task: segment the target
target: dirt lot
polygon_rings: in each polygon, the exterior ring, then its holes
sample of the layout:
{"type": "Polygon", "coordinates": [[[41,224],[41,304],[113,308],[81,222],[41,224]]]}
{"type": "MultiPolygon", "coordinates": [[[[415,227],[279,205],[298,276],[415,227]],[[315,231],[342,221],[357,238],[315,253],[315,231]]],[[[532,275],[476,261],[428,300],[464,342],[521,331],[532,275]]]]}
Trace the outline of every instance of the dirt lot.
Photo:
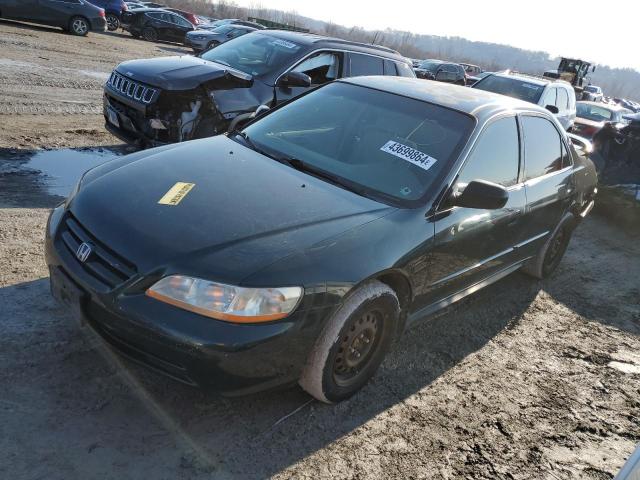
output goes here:
{"type": "Polygon", "coordinates": [[[115,357],[88,329],[80,329],[51,298],[41,246],[48,208],[59,199],[40,188],[38,173],[20,168],[33,148],[81,147],[118,144],[102,129],[100,82],[118,61],[148,55],[165,55],[179,47],[168,45],[153,45],[116,35],[94,35],[82,40],[45,29],[0,21],[0,215],[0,478],[22,479],[125,478],[420,478],[611,479],[640,439],[640,242],[594,216],[578,229],[560,269],[550,281],[536,282],[518,273],[474,295],[445,314],[419,325],[398,343],[371,384],[352,399],[336,406],[319,405],[298,388],[235,399],[223,399],[178,384],[115,357]]]}

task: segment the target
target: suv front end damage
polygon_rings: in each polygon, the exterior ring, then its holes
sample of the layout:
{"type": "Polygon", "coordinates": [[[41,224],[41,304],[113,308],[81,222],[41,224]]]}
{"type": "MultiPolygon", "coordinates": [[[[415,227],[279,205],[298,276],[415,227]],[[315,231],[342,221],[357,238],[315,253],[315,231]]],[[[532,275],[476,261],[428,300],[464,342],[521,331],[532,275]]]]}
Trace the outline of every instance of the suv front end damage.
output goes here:
{"type": "Polygon", "coordinates": [[[255,110],[261,103],[253,97],[249,88],[253,83],[251,76],[221,69],[211,69],[207,78],[203,78],[201,84],[192,81],[180,82],[181,78],[163,79],[161,75],[156,78],[146,78],[144,74],[130,71],[134,66],[128,65],[126,69],[116,69],[105,84],[103,102],[106,129],[125,142],[142,147],[151,147],[215,135],[224,132],[233,118],[240,114],[255,110]],[[239,90],[247,93],[239,95],[239,90]]]}

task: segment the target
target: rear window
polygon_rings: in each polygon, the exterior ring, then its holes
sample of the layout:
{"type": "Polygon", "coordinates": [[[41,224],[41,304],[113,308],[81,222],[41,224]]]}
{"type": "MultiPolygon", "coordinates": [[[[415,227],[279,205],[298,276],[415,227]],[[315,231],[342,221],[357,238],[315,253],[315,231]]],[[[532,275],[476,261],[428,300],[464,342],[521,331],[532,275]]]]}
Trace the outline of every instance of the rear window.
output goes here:
{"type": "Polygon", "coordinates": [[[358,76],[375,75],[383,75],[384,73],[383,61],[381,58],[368,55],[350,53],[351,71],[350,76],[354,77],[358,76]]]}
{"type": "Polygon", "coordinates": [[[493,75],[486,77],[472,86],[474,88],[505,95],[529,102],[537,104],[544,90],[544,85],[539,85],[522,79],[493,75]]]}
{"type": "Polygon", "coordinates": [[[475,123],[473,119],[467,115],[432,104],[393,94],[347,83],[338,82],[326,85],[269,114],[246,128],[245,132],[258,147],[278,158],[295,158],[316,169],[346,182],[365,195],[387,203],[411,205],[427,196],[446,172],[466,141],[475,123]]]}

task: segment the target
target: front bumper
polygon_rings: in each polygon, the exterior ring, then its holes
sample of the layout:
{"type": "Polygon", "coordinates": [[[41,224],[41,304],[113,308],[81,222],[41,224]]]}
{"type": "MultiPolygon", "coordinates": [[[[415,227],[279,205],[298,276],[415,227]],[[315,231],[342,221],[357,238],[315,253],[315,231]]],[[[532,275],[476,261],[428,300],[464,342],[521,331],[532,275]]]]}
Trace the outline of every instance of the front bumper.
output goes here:
{"type": "MultiPolygon", "coordinates": [[[[119,353],[137,362],[184,383],[217,391],[225,395],[241,395],[293,383],[298,379],[307,357],[325,321],[334,310],[336,304],[317,306],[317,293],[307,294],[298,310],[282,321],[251,325],[242,325],[219,321],[183,310],[145,296],[143,288],[135,287],[145,280],[143,275],[137,274],[120,286],[102,291],[93,287],[82,264],[66,249],[58,231],[67,214],[61,206],[52,211],[48,222],[45,246],[46,260],[55,282],[59,282],[61,277],[75,291],[78,305],[70,305],[88,326],[119,353]]],[[[59,290],[60,285],[52,285],[52,291],[59,290]]]]}
{"type": "Polygon", "coordinates": [[[144,148],[161,146],[177,142],[178,138],[171,138],[168,130],[157,133],[151,130],[148,124],[148,119],[146,113],[146,108],[137,106],[126,99],[118,97],[108,92],[106,86],[103,98],[103,113],[105,120],[105,128],[112,134],[126,143],[144,148]],[[116,124],[110,117],[109,110],[112,110],[116,116],[116,124]]]}
{"type": "Polygon", "coordinates": [[[205,50],[208,44],[208,40],[204,39],[200,40],[201,39],[194,39],[186,35],[185,40],[185,45],[193,49],[194,51],[199,52],[205,50]]]}

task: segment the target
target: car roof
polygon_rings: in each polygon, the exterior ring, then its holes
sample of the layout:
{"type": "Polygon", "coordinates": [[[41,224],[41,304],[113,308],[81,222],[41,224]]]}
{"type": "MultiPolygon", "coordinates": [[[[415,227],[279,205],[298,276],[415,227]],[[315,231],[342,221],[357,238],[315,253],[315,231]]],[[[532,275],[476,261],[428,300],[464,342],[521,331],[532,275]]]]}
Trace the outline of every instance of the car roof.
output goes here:
{"type": "Polygon", "coordinates": [[[260,30],[259,33],[276,37],[280,39],[286,40],[309,47],[313,46],[340,49],[347,49],[356,52],[372,53],[372,49],[379,56],[391,58],[402,61],[410,64],[410,60],[401,55],[399,52],[383,46],[371,44],[367,44],[309,33],[296,32],[283,30],[274,30],[268,29],[266,30],[260,30]]]}
{"type": "Polygon", "coordinates": [[[596,106],[613,111],[626,110],[628,110],[626,108],[620,105],[615,105],[607,104],[602,102],[584,101],[579,101],[575,103],[578,104],[582,104],[596,106]]]}
{"type": "Polygon", "coordinates": [[[377,76],[364,76],[342,79],[338,81],[380,90],[453,109],[476,117],[480,120],[484,120],[502,111],[519,111],[538,112],[550,116],[548,111],[534,104],[499,94],[452,84],[405,77],[377,76]]]}

